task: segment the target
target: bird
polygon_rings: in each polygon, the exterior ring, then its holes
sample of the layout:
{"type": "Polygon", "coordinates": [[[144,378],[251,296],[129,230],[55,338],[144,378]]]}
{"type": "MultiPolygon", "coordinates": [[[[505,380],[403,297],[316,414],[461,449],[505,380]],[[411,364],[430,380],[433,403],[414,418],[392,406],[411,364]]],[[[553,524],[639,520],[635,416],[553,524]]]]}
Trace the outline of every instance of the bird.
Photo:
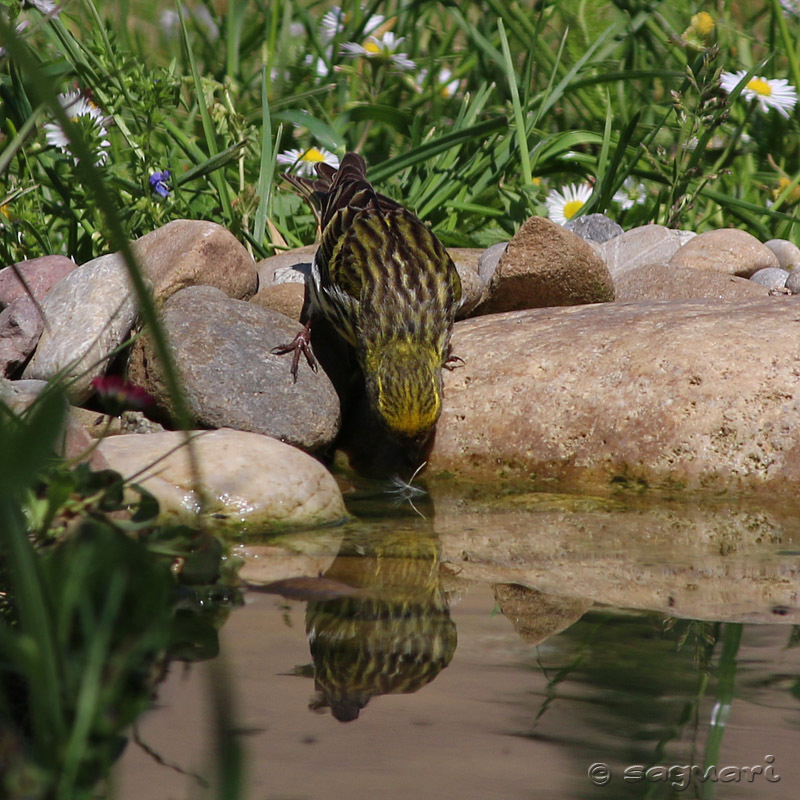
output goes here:
{"type": "Polygon", "coordinates": [[[346,152],[338,169],[322,162],[316,165],[317,178],[285,173],[284,178],[309,203],[319,223],[321,238],[307,280],[309,306],[306,325],[292,342],[271,349],[276,355],[293,352],[292,373],[295,380],[301,353],[313,370],[317,370],[309,333],[316,317],[322,316],[355,352],[365,386],[368,403],[385,429],[398,441],[419,445],[430,438],[442,410],[442,371],[463,361],[449,351],[451,334],[462,290],[457,270],[444,245],[416,215],[396,201],[377,192],[366,177],[366,162],[359,153],[346,152]]]}

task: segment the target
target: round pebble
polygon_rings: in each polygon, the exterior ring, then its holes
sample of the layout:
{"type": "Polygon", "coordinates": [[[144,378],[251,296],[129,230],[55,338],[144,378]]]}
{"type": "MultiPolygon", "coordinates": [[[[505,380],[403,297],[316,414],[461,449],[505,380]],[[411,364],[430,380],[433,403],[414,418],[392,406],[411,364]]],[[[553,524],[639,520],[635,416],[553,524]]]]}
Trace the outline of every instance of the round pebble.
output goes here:
{"type": "Polygon", "coordinates": [[[787,270],[775,267],[767,267],[759,270],[750,277],[751,281],[771,289],[774,288],[782,288],[785,286],[790,273],[787,270]]]}
{"type": "Polygon", "coordinates": [[[785,288],[792,292],[792,294],[800,294],[800,270],[795,270],[790,272],[785,283],[785,288]]]}
{"type": "Polygon", "coordinates": [[[800,266],[800,248],[792,242],[785,239],[772,239],[763,243],[777,256],[780,267],[790,271],[800,266]]]}
{"type": "Polygon", "coordinates": [[[624,233],[623,228],[618,224],[603,214],[596,213],[577,217],[568,221],[564,227],[587,241],[602,243],[624,233]]]}

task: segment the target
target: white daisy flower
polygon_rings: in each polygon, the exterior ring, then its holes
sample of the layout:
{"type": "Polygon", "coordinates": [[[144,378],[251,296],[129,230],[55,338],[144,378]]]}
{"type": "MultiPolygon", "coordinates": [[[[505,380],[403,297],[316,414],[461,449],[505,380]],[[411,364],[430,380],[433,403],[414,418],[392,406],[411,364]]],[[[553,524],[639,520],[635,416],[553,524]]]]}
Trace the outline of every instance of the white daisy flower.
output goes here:
{"type": "Polygon", "coordinates": [[[298,174],[303,175],[315,175],[315,169],[314,168],[317,163],[325,163],[335,168],[339,168],[339,160],[337,156],[322,148],[312,147],[304,150],[300,149],[289,149],[277,155],[276,158],[277,163],[295,167],[298,174]]]}
{"type": "Polygon", "coordinates": [[[627,177],[623,183],[622,187],[613,196],[613,201],[619,204],[622,210],[626,210],[631,208],[635,205],[644,203],[646,199],[646,189],[642,183],[636,183],[632,177],[627,177]]]}
{"type": "Polygon", "coordinates": [[[306,54],[304,61],[305,64],[312,66],[317,76],[323,78],[328,76],[331,72],[330,65],[333,55],[332,46],[325,48],[325,58],[320,57],[316,57],[310,53],[306,54]]]}
{"type": "Polygon", "coordinates": [[[219,39],[219,28],[206,5],[200,4],[193,8],[188,9],[190,14],[194,19],[198,26],[205,29],[205,32],[209,40],[213,42],[219,39]]]}
{"type": "MultiPolygon", "coordinates": [[[[757,100],[761,110],[766,113],[770,108],[774,108],[785,118],[789,117],[788,111],[794,109],[798,99],[797,90],[784,79],[771,79],[760,77],[751,77],[740,94],[747,100],[757,100]]],[[[746,69],[735,72],[722,72],[720,78],[721,87],[728,95],[740,84],[747,73],[746,69]]]]}
{"type": "MultiPolygon", "coordinates": [[[[335,36],[342,32],[350,17],[337,6],[333,6],[323,17],[320,25],[321,41],[326,44],[333,40],[335,36]]],[[[385,17],[376,14],[371,16],[367,21],[363,28],[364,34],[372,34],[385,23],[385,17]]],[[[365,6],[361,5],[361,10],[365,11],[365,6]]]]}
{"type": "MultiPolygon", "coordinates": [[[[438,74],[435,83],[442,96],[449,99],[455,95],[459,88],[461,83],[459,79],[453,79],[453,74],[448,68],[442,68],[438,74]]],[[[417,87],[419,91],[422,91],[429,72],[425,69],[421,69],[418,74],[417,87]]]]}
{"type": "Polygon", "coordinates": [[[289,70],[280,70],[275,67],[270,69],[270,81],[273,83],[288,83],[291,79],[291,74],[289,70]]]}
{"type": "Polygon", "coordinates": [[[178,12],[172,9],[166,9],[162,11],[159,20],[159,24],[163,32],[167,38],[172,39],[177,36],[179,27],[179,17],[178,12]]]}
{"type": "MultiPolygon", "coordinates": [[[[58,95],[58,101],[73,122],[84,122],[89,124],[82,129],[89,134],[87,144],[95,156],[95,166],[99,166],[105,163],[108,155],[106,151],[110,144],[107,139],[106,120],[99,108],[78,89],[58,95]]],[[[44,124],[46,140],[49,145],[57,148],[66,153],[71,153],[69,140],[58,121],[44,124]]],[[[75,157],[76,164],[79,159],[75,157]]]]}
{"type": "Polygon", "coordinates": [[[356,57],[365,57],[389,62],[401,70],[406,70],[415,68],[415,63],[407,57],[406,53],[395,52],[403,41],[404,37],[396,38],[391,31],[386,31],[382,37],[368,36],[363,45],[353,42],[341,44],[341,52],[356,57]]]}
{"type": "Polygon", "coordinates": [[[24,0],[23,5],[35,8],[44,15],[48,16],[57,17],[60,13],[60,9],[58,5],[50,0],[24,0]]]}
{"type": "Polygon", "coordinates": [[[345,15],[340,7],[333,7],[325,13],[320,24],[320,32],[322,43],[329,43],[339,33],[343,30],[345,23],[345,15]]]}
{"type": "Polygon", "coordinates": [[[453,78],[453,72],[447,68],[442,68],[437,76],[437,80],[440,87],[441,94],[446,98],[450,98],[454,96],[458,90],[461,82],[458,78],[453,78]]]}
{"type": "Polygon", "coordinates": [[[589,184],[571,184],[564,187],[561,191],[555,190],[550,191],[545,200],[548,216],[553,222],[562,225],[577,215],[591,196],[593,189],[589,184]]]}

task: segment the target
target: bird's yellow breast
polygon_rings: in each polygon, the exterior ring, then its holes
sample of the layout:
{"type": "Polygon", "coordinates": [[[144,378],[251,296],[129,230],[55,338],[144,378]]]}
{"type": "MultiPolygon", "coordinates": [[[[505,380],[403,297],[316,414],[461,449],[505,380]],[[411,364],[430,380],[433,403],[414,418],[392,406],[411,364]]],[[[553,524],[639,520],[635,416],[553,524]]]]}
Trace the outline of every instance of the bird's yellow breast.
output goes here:
{"type": "Polygon", "coordinates": [[[440,360],[434,348],[403,340],[396,340],[382,347],[376,348],[367,355],[366,372],[374,376],[375,404],[378,412],[388,427],[398,434],[413,438],[428,432],[435,426],[441,411],[441,397],[439,373],[440,360]]]}

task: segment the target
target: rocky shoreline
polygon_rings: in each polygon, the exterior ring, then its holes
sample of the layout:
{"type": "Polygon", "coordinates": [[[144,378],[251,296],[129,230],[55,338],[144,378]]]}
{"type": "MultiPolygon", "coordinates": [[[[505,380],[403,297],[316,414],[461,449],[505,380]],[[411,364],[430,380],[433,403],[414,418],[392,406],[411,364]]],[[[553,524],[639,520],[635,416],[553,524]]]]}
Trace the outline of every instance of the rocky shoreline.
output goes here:
{"type": "MultiPolygon", "coordinates": [[[[480,250],[451,249],[465,292],[453,336],[453,351],[466,363],[445,376],[444,406],[427,474],[483,483],[508,482],[558,491],[601,492],[620,487],[792,496],[800,484],[800,403],[796,394],[800,369],[800,307],[792,293],[800,290],[800,248],[782,239],[763,243],[741,230],[725,229],[696,234],[649,225],[624,232],[602,215],[591,215],[561,227],[543,218],[529,218],[511,241],[480,250]]],[[[345,516],[337,483],[317,457],[331,451],[343,417],[332,381],[302,365],[294,384],[286,360],[269,352],[297,332],[313,245],[256,262],[230,232],[213,223],[178,219],[134,242],[134,254],[153,292],[183,383],[204,466],[202,494],[209,500],[208,512],[252,525],[328,523],[345,516]]],[[[168,431],[173,410],[154,345],[144,330],[129,348],[121,347],[140,327],[137,305],[121,254],[108,254],[79,266],[60,254],[16,264],[44,313],[47,325],[10,266],[0,274],[0,400],[23,409],[45,382],[61,375],[68,383],[72,409],[67,448],[74,456],[87,449],[97,431],[108,429],[92,399],[93,380],[109,372],[123,375],[155,398],[149,419],[127,415],[92,454],[92,466],[107,465],[129,476],[174,447],[182,434],[168,431]]],[[[176,454],[145,473],[166,515],[193,513],[199,499],[183,458],[176,454]]]]}

